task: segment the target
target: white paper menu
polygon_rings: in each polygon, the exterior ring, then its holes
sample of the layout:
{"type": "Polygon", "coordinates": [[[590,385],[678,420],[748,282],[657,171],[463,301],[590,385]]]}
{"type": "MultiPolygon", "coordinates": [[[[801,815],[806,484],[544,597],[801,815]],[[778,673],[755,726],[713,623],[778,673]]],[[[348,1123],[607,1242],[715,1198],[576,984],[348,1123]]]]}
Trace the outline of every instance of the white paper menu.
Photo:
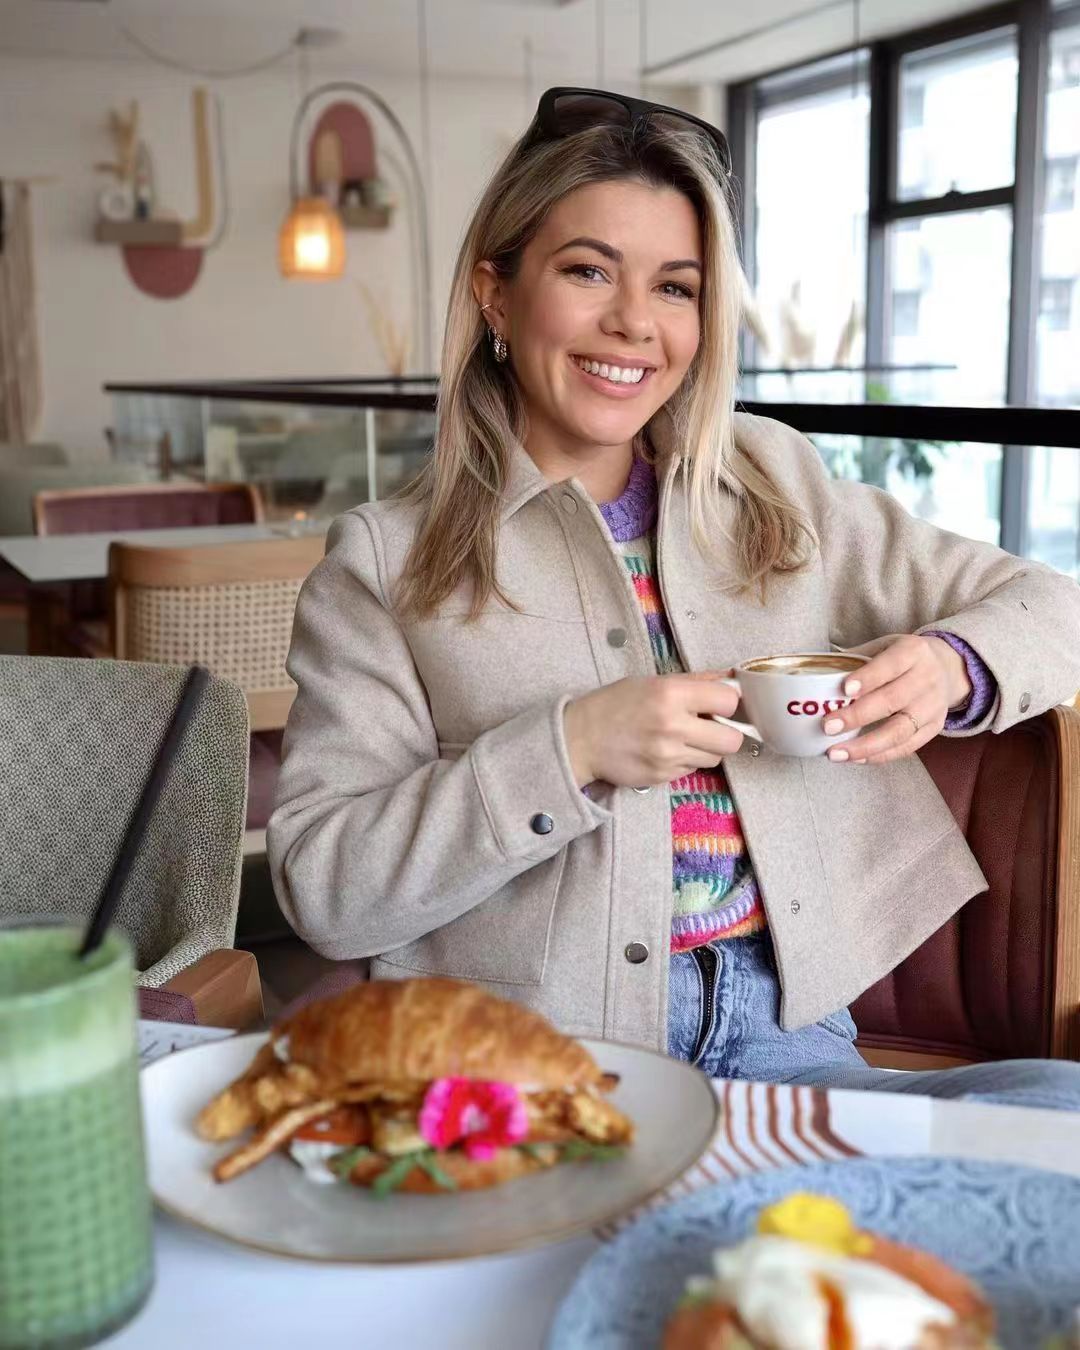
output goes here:
{"type": "Polygon", "coordinates": [[[229,1029],[143,1019],[137,1019],[137,1030],[140,1067],[144,1067],[158,1059],[179,1050],[232,1036],[236,1033],[229,1029]]]}

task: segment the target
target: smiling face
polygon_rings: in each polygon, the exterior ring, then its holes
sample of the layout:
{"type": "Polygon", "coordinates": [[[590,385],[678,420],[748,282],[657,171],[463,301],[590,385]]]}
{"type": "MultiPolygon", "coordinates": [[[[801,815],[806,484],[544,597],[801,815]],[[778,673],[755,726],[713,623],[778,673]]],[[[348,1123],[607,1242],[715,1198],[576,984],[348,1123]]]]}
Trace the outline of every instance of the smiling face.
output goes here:
{"type": "Polygon", "coordinates": [[[548,213],[540,229],[524,249],[514,278],[497,277],[489,262],[477,265],[473,287],[487,319],[507,340],[514,375],[525,397],[529,424],[526,448],[552,478],[579,472],[607,450],[626,455],[634,436],[679,387],[697,351],[700,334],[699,297],[701,291],[702,239],[695,208],[684,194],[631,179],[587,185],[562,198],[548,213]]]}

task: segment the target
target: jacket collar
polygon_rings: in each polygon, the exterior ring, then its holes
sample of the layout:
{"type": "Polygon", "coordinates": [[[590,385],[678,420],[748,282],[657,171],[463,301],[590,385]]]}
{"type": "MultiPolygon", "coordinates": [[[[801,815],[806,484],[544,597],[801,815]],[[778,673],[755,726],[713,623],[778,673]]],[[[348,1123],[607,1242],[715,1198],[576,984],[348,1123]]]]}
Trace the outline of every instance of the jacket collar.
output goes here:
{"type": "MultiPolygon", "coordinates": [[[[544,492],[557,487],[571,490],[586,501],[591,500],[577,479],[572,479],[559,483],[553,483],[546,479],[519,440],[513,439],[509,447],[509,463],[506,483],[503,491],[500,521],[504,523],[529,501],[544,492]]],[[[649,423],[650,435],[658,455],[657,475],[662,495],[681,462],[681,456],[675,451],[674,436],[670,416],[662,408],[649,423]]]]}

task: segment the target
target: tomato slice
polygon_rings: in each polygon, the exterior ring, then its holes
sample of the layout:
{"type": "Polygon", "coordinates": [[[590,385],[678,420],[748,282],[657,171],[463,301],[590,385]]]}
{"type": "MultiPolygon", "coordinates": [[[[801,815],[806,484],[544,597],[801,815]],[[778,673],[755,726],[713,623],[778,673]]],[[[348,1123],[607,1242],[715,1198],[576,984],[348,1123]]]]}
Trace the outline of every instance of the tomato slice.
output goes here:
{"type": "Polygon", "coordinates": [[[329,1113],[301,1127],[292,1137],[298,1140],[324,1142],[349,1147],[368,1143],[371,1135],[370,1125],[366,1109],[361,1105],[345,1105],[336,1108],[329,1113]]]}

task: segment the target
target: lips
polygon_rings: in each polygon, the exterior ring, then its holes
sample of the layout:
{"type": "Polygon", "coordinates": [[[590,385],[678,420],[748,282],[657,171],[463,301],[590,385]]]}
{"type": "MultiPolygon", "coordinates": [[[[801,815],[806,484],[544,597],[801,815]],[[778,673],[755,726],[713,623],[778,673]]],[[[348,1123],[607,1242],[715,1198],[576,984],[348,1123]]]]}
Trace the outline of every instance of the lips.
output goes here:
{"type": "Polygon", "coordinates": [[[596,387],[601,388],[608,392],[624,395],[636,391],[653,375],[656,368],[645,364],[633,365],[621,365],[575,354],[570,357],[572,364],[596,387]]]}

